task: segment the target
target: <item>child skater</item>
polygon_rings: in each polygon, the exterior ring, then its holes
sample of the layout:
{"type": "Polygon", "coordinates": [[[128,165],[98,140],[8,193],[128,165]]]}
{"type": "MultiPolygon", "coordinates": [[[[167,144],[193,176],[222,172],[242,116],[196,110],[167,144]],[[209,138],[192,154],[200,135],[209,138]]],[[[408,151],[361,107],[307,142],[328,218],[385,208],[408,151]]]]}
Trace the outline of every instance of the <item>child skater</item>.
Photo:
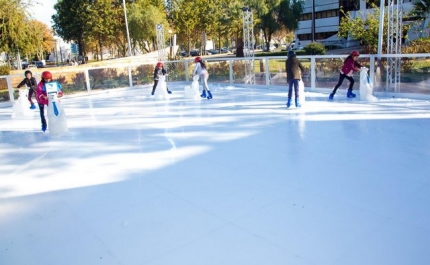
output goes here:
{"type": "Polygon", "coordinates": [[[25,85],[29,88],[28,95],[28,99],[30,103],[31,104],[30,109],[35,109],[36,107],[32,100],[33,93],[35,94],[37,86],[37,82],[35,78],[32,76],[32,72],[28,70],[26,71],[25,72],[25,78],[18,84],[17,88],[19,88],[25,85]]]}
{"type": "Polygon", "coordinates": [[[289,87],[288,95],[287,108],[291,107],[292,89],[294,85],[295,101],[295,106],[298,108],[302,107],[301,106],[299,100],[299,82],[301,79],[301,74],[305,70],[300,61],[296,58],[296,53],[292,50],[291,49],[288,53],[288,59],[286,60],[286,64],[287,80],[289,87]]]}
{"type": "MultiPolygon", "coordinates": [[[[154,83],[153,88],[151,94],[152,95],[154,95],[154,93],[158,84],[160,75],[166,75],[167,73],[162,62],[158,62],[154,70],[154,83]]],[[[168,94],[172,94],[172,92],[166,87],[168,94]]]]}
{"type": "MultiPolygon", "coordinates": [[[[45,83],[50,82],[52,82],[52,76],[51,72],[47,71],[43,71],[45,72],[42,72],[42,79],[39,83],[37,87],[36,94],[36,99],[37,99],[40,111],[40,115],[42,126],[42,131],[46,132],[47,126],[47,125],[44,113],[44,105],[48,105],[48,96],[46,90],[45,83]]],[[[54,82],[57,82],[58,92],[58,97],[62,97],[63,95],[61,88],[62,88],[60,84],[56,81],[54,82]]]]}
{"type": "Polygon", "coordinates": [[[354,72],[356,72],[360,71],[361,66],[357,61],[357,60],[359,56],[359,52],[357,51],[352,51],[350,55],[346,58],[344,63],[341,69],[340,74],[339,80],[337,84],[334,88],[332,92],[329,97],[330,100],[332,100],[337,90],[342,84],[345,78],[349,80],[350,83],[347,95],[348,98],[353,98],[357,96],[353,93],[352,93],[354,82],[355,82],[352,76],[354,72]]]}
{"type": "Polygon", "coordinates": [[[198,75],[202,77],[203,85],[203,92],[201,95],[202,98],[212,99],[212,95],[208,87],[207,81],[209,76],[205,63],[203,62],[201,57],[199,56],[197,56],[194,61],[196,64],[194,69],[193,76],[198,75]],[[207,92],[207,96],[206,95],[207,92]]]}

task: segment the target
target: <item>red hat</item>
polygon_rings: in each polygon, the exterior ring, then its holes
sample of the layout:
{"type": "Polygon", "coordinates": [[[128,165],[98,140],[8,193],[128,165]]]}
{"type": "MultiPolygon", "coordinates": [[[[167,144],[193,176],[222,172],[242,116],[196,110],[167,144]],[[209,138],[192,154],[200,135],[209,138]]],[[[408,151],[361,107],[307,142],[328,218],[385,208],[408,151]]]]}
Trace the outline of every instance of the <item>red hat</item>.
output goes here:
{"type": "Polygon", "coordinates": [[[52,73],[48,71],[44,71],[43,73],[42,71],[42,78],[45,79],[52,79],[52,73]]]}
{"type": "Polygon", "coordinates": [[[163,67],[163,63],[161,62],[157,62],[156,66],[159,67],[163,67]]]}
{"type": "Polygon", "coordinates": [[[354,57],[355,56],[359,56],[360,55],[359,52],[354,50],[354,51],[351,52],[350,56],[354,57]]]}
{"type": "Polygon", "coordinates": [[[197,56],[194,61],[196,63],[202,61],[202,58],[199,56],[197,56]]]}

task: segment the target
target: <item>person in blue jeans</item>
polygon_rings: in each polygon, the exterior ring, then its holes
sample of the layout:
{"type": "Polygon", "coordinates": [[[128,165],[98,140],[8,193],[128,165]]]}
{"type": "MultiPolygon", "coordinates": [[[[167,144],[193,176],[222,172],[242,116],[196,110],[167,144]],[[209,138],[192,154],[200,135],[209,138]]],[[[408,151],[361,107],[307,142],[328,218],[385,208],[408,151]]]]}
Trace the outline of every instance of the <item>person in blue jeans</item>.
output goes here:
{"type": "Polygon", "coordinates": [[[296,58],[296,53],[292,50],[291,49],[288,53],[288,59],[286,60],[286,64],[287,80],[289,87],[288,95],[288,99],[286,104],[288,109],[291,105],[292,94],[292,90],[294,85],[295,101],[295,106],[299,108],[301,107],[299,99],[299,82],[301,79],[301,73],[304,73],[305,70],[303,66],[300,61],[296,58]]]}

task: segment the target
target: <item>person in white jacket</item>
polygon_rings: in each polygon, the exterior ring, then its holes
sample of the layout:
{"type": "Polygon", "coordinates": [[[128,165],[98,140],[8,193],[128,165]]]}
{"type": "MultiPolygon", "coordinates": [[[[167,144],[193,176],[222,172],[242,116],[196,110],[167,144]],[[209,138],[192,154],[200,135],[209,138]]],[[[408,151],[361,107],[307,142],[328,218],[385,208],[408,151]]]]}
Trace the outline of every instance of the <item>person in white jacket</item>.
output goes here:
{"type": "Polygon", "coordinates": [[[196,64],[193,73],[194,77],[195,75],[199,75],[202,79],[203,83],[203,92],[201,95],[202,98],[212,99],[212,95],[209,89],[207,82],[209,75],[205,64],[200,56],[197,56],[194,61],[196,64]]]}

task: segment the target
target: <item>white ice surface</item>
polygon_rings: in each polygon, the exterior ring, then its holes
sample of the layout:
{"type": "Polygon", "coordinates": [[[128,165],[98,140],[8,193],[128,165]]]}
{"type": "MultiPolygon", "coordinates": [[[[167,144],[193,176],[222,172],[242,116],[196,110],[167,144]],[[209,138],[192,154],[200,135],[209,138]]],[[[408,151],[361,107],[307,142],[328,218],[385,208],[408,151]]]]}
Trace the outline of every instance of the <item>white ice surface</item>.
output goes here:
{"type": "Polygon", "coordinates": [[[69,132],[59,137],[41,132],[37,108],[33,117],[19,120],[11,118],[12,108],[0,108],[0,265],[58,265],[129,264],[160,265],[309,265],[429,265],[430,259],[430,103],[424,100],[382,99],[371,103],[336,95],[334,102],[326,101],[327,95],[306,92],[306,107],[286,109],[286,89],[258,89],[211,85],[214,99],[198,101],[183,99],[183,87],[168,85],[173,92],[169,101],[159,101],[149,97],[150,89],[113,91],[91,96],[66,97],[61,101],[67,113],[69,132]]]}

